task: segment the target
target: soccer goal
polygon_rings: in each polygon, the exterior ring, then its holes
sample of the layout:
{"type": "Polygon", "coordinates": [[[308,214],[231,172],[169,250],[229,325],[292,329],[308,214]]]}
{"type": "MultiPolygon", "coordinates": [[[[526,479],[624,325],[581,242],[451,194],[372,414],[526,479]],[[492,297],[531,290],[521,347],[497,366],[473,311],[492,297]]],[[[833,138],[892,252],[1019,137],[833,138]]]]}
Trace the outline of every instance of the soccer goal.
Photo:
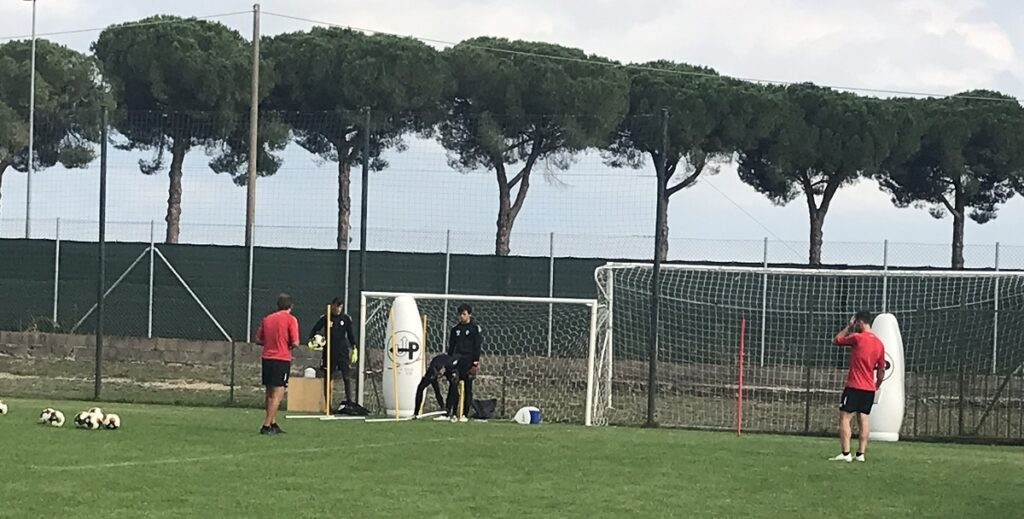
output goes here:
{"type": "MultiPolygon", "coordinates": [[[[522,406],[535,406],[541,409],[544,421],[591,424],[595,341],[597,329],[604,315],[595,299],[375,292],[363,292],[360,301],[359,403],[377,414],[385,414],[384,394],[388,390],[383,387],[385,366],[395,355],[419,359],[418,373],[422,374],[433,355],[446,352],[448,335],[458,320],[456,308],[463,303],[471,305],[473,318],[480,327],[484,338],[480,371],[474,381],[473,398],[477,400],[496,400],[496,417],[509,418],[522,406]],[[401,296],[410,296],[415,300],[423,326],[422,344],[398,343],[388,337],[388,323],[395,300],[401,296]]],[[[433,411],[436,407],[433,395],[428,388],[425,411],[433,411]]]]}
{"type": "MultiPolygon", "coordinates": [[[[844,385],[849,351],[833,346],[830,339],[855,310],[893,313],[902,328],[906,369],[906,416],[903,427],[905,436],[962,436],[1017,437],[1024,426],[1024,273],[1002,272],[765,268],[699,265],[664,265],[660,275],[656,421],[663,424],[700,428],[733,429],[741,413],[744,430],[796,433],[820,433],[834,430],[838,396],[844,385]],[[738,376],[743,365],[742,393],[738,376]],[[738,395],[742,394],[742,407],[737,408],[738,395]]],[[[599,305],[609,310],[598,331],[594,423],[640,423],[646,418],[652,265],[613,263],[595,269],[599,305]]]]}

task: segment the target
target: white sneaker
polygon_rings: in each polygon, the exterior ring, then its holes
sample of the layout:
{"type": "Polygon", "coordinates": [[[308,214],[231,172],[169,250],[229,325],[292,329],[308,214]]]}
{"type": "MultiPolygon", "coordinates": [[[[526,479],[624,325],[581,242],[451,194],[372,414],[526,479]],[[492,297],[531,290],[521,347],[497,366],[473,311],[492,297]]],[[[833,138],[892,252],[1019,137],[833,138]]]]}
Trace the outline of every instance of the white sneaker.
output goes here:
{"type": "Polygon", "coordinates": [[[865,462],[866,460],[864,454],[861,454],[854,457],[854,460],[860,462],[865,462]]]}
{"type": "Polygon", "coordinates": [[[459,418],[459,422],[465,423],[468,422],[468,417],[464,416],[463,416],[459,418]]]}
{"type": "Polygon", "coordinates": [[[450,421],[453,423],[457,423],[458,421],[458,417],[457,417],[453,415],[453,416],[450,417],[450,421]]]}
{"type": "Polygon", "coordinates": [[[848,454],[839,454],[834,457],[828,459],[831,461],[842,461],[849,462],[853,461],[853,457],[852,454],[846,453],[848,454]]]}
{"type": "Polygon", "coordinates": [[[434,421],[448,421],[449,419],[449,417],[444,415],[440,415],[433,418],[434,421]]]}

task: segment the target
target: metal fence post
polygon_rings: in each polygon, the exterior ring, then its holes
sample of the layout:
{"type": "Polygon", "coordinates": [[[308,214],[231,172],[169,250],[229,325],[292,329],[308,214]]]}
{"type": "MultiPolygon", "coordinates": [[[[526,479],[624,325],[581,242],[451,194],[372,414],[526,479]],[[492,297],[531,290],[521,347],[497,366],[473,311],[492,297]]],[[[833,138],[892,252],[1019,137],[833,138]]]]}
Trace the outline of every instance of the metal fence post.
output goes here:
{"type": "Polygon", "coordinates": [[[768,238],[764,236],[763,245],[763,278],[761,310],[761,318],[760,357],[760,367],[764,366],[766,342],[767,303],[768,283],[768,238]]]}
{"type": "Polygon", "coordinates": [[[54,329],[58,329],[58,311],[59,289],[60,250],[61,243],[60,228],[60,218],[56,218],[55,241],[54,272],[52,323],[54,329]]]}
{"type": "MultiPolygon", "coordinates": [[[[999,304],[1000,290],[999,276],[994,276],[994,292],[993,331],[992,358],[992,373],[996,375],[997,369],[998,345],[999,323],[999,314],[1000,308],[999,304]]],[[[994,269],[998,273],[1000,269],[999,261],[1000,243],[996,242],[995,246],[994,269]]]]}
{"type": "Polygon", "coordinates": [[[253,226],[251,239],[248,245],[248,260],[247,285],[246,341],[252,343],[252,320],[253,298],[253,282],[254,260],[255,226],[253,226]]]}
{"type": "Polygon", "coordinates": [[[147,337],[152,339],[154,299],[154,267],[155,245],[155,223],[151,219],[150,226],[149,263],[148,296],[148,304],[147,337]]]}
{"type": "Polygon", "coordinates": [[[882,313],[886,313],[888,311],[887,307],[888,287],[888,245],[889,243],[887,239],[883,243],[883,267],[882,290],[882,306],[881,304],[882,313]]]}
{"type": "MultiPolygon", "coordinates": [[[[451,247],[451,233],[449,228],[446,232],[445,259],[445,278],[444,285],[445,295],[450,294],[450,269],[451,247]]],[[[446,329],[448,325],[448,310],[449,302],[445,300],[444,309],[444,313],[442,326],[442,330],[446,329]]],[[[444,350],[444,345],[442,344],[440,352],[444,350]]]]}
{"type": "MultiPolygon", "coordinates": [[[[554,297],[553,289],[554,285],[554,232],[549,233],[549,272],[548,297],[554,297]]],[[[548,309],[548,322],[547,345],[547,356],[552,357],[553,331],[553,305],[549,302],[548,309]]]]}

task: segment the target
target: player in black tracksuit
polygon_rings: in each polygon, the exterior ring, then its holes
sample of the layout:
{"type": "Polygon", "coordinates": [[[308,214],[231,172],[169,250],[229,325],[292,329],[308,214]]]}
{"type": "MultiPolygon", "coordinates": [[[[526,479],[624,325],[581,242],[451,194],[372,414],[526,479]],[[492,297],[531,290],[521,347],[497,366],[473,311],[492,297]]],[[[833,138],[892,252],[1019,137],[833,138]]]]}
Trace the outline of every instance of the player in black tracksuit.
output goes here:
{"type": "Polygon", "coordinates": [[[414,408],[416,417],[422,414],[422,410],[421,406],[424,399],[424,392],[428,386],[432,387],[434,392],[437,403],[440,409],[447,410],[439,385],[439,379],[443,378],[447,380],[450,388],[455,382],[457,376],[455,367],[456,363],[455,358],[447,354],[439,354],[432,359],[416,390],[415,404],[414,408]]]}
{"type": "MultiPolygon", "coordinates": [[[[340,298],[334,298],[331,303],[331,337],[330,352],[332,368],[332,374],[340,372],[344,386],[346,404],[352,401],[351,397],[350,376],[351,372],[350,359],[350,348],[356,347],[357,343],[352,324],[351,318],[343,312],[343,306],[340,298]]],[[[325,316],[321,316],[310,332],[309,339],[325,329],[325,316]]],[[[327,365],[327,348],[323,348],[321,368],[326,369],[327,365]]]]}
{"type": "Polygon", "coordinates": [[[448,407],[449,415],[454,419],[458,411],[458,381],[464,381],[465,388],[464,397],[464,415],[457,418],[464,419],[468,414],[473,402],[472,395],[473,380],[479,365],[483,340],[479,326],[472,319],[472,309],[468,304],[463,304],[458,307],[459,323],[452,328],[449,339],[448,354],[455,358],[457,379],[450,384],[448,399],[448,407]]]}

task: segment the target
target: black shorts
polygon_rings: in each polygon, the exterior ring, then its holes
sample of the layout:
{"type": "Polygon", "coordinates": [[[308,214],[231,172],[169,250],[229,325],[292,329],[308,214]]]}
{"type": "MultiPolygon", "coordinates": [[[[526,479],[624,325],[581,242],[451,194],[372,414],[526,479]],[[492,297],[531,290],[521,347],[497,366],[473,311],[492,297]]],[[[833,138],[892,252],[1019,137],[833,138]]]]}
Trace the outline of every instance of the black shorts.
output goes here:
{"type": "Polygon", "coordinates": [[[262,382],[264,386],[271,387],[287,387],[287,384],[291,363],[288,361],[272,359],[262,359],[262,382]]]}
{"type": "Polygon", "coordinates": [[[846,387],[843,391],[839,410],[850,413],[861,413],[866,415],[870,414],[874,401],[875,392],[846,387]]]}

